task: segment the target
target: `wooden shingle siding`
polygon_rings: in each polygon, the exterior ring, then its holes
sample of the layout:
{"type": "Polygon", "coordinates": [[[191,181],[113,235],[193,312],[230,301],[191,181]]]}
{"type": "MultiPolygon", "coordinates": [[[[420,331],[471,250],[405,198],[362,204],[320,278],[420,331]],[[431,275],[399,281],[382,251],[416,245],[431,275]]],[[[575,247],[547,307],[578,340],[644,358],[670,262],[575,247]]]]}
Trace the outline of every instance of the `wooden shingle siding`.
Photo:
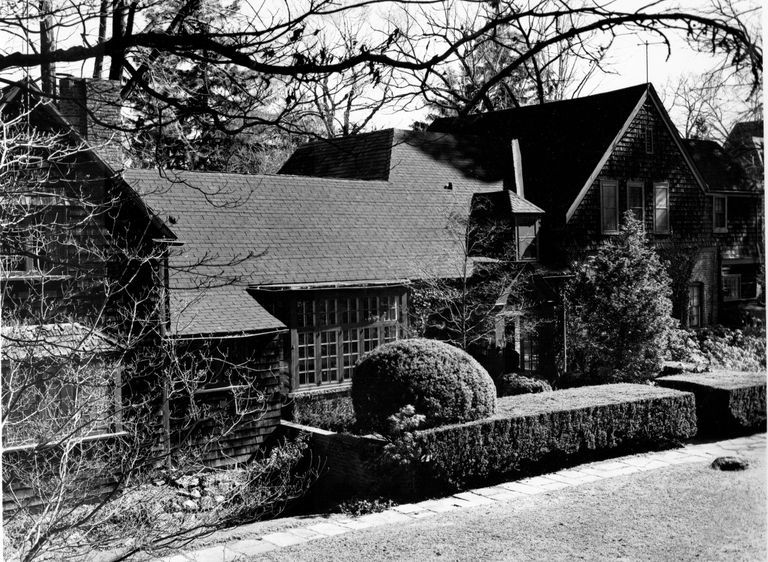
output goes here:
{"type": "Polygon", "coordinates": [[[695,248],[698,253],[689,282],[703,284],[703,325],[716,322],[718,297],[717,259],[713,234],[712,197],[704,192],[694,176],[673,138],[652,102],[648,100],[632,122],[624,135],[616,146],[563,231],[558,233],[558,239],[562,245],[560,251],[567,261],[581,258],[597,249],[598,245],[612,235],[601,234],[601,182],[618,181],[619,209],[621,216],[628,209],[627,184],[637,182],[643,184],[644,225],[649,241],[661,251],[679,246],[695,248]],[[654,186],[663,182],[669,186],[669,234],[655,232],[654,186]],[[653,151],[647,151],[646,134],[649,129],[653,133],[653,151]]]}

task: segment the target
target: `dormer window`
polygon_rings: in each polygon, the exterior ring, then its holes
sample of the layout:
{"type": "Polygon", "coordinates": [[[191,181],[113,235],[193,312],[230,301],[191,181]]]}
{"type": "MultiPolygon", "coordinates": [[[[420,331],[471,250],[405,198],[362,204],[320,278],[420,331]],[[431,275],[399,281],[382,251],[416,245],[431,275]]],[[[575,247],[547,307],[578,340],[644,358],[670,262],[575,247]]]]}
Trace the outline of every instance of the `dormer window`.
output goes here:
{"type": "Polygon", "coordinates": [[[517,257],[518,261],[532,261],[538,259],[538,249],[537,238],[539,226],[539,217],[532,215],[517,215],[515,219],[517,246],[517,257]]]}
{"type": "Polygon", "coordinates": [[[603,234],[617,234],[619,230],[618,188],[618,182],[615,180],[601,180],[600,184],[601,200],[601,230],[603,234]]]}

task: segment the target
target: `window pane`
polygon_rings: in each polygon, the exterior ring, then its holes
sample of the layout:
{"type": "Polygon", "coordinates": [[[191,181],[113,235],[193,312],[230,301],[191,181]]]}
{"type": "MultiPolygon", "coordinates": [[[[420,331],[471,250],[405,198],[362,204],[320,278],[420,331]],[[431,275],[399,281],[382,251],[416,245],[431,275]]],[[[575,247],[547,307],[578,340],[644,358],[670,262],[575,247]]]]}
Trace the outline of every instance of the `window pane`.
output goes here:
{"type": "Polygon", "coordinates": [[[741,275],[722,275],[723,287],[723,296],[724,300],[735,300],[740,298],[741,286],[741,275]]]}
{"type": "Polygon", "coordinates": [[[714,224],[715,228],[722,229],[726,228],[727,224],[726,217],[726,199],[723,197],[714,197],[714,224]]]}
{"type": "Polygon", "coordinates": [[[374,327],[369,328],[365,328],[362,330],[362,334],[363,352],[366,353],[373,350],[377,347],[379,343],[378,334],[378,328],[374,327]]]}
{"type": "Polygon", "coordinates": [[[358,329],[342,330],[342,354],[343,358],[342,367],[343,380],[350,380],[352,376],[354,367],[359,357],[359,350],[358,329]]]}
{"type": "Polygon", "coordinates": [[[331,331],[324,331],[320,333],[320,366],[321,382],[325,383],[337,381],[337,367],[338,357],[337,340],[338,336],[336,330],[331,331]]]}
{"type": "Polygon", "coordinates": [[[378,314],[377,305],[377,297],[362,297],[362,305],[363,321],[372,321],[376,320],[378,314]]]}
{"type": "Polygon", "coordinates": [[[633,214],[637,220],[643,221],[644,217],[643,187],[641,183],[629,182],[627,185],[627,207],[633,214]]]}
{"type": "Polygon", "coordinates": [[[315,302],[311,300],[297,300],[297,326],[301,328],[314,326],[315,322],[315,302]]]}
{"type": "Polygon", "coordinates": [[[341,300],[342,304],[342,324],[355,324],[360,321],[359,316],[358,299],[354,297],[349,297],[341,300]]]}
{"type": "Polygon", "coordinates": [[[702,296],[702,286],[699,284],[689,285],[688,314],[688,326],[693,328],[701,326],[702,296]]]}
{"type": "Polygon", "coordinates": [[[317,302],[317,320],[319,325],[324,326],[336,324],[336,299],[319,299],[317,302]]]}
{"type": "Polygon", "coordinates": [[[669,232],[669,193],[667,185],[656,185],[654,190],[655,222],[655,231],[660,232],[669,232]]]}
{"type": "Polygon", "coordinates": [[[601,198],[602,232],[612,232],[618,230],[617,199],[617,182],[612,181],[610,182],[606,181],[601,183],[601,198]]]}
{"type": "Polygon", "coordinates": [[[300,385],[311,384],[315,384],[315,354],[314,333],[298,333],[298,363],[297,368],[300,385]]]}

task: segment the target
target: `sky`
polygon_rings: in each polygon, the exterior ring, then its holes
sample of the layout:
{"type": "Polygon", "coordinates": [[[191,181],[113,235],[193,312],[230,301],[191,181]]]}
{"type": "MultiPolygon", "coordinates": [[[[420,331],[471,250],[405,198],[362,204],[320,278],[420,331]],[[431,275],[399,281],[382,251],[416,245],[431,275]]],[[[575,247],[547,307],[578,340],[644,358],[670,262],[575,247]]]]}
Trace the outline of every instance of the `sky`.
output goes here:
{"type": "MultiPolygon", "coordinates": [[[[629,34],[617,36],[609,53],[607,68],[611,74],[595,73],[590,77],[580,95],[587,95],[635,85],[646,81],[645,46],[641,44],[647,40],[652,43],[658,43],[658,38],[648,34],[641,35],[629,34]]],[[[709,54],[696,52],[687,45],[683,38],[672,37],[672,54],[668,59],[665,45],[651,44],[648,50],[648,77],[664,100],[666,87],[677,82],[681,76],[688,74],[699,74],[707,71],[717,65],[720,59],[709,54]]],[[[409,128],[414,121],[423,120],[427,112],[413,104],[408,107],[380,113],[371,123],[373,127],[392,127],[409,128]]],[[[759,8],[750,14],[749,27],[758,28],[764,23],[765,14],[760,15],[761,0],[733,0],[742,9],[759,8]]],[[[66,65],[59,65],[56,71],[77,76],[90,73],[91,63],[66,65]]],[[[642,5],[636,0],[612,0],[616,10],[636,10],[642,5]]],[[[679,7],[683,10],[691,8],[699,9],[710,4],[710,0],[678,0],[679,7]]],[[[19,49],[18,41],[9,40],[0,27],[0,52],[19,49]]],[[[733,99],[734,110],[739,107],[738,99],[733,99]]],[[[369,11],[371,19],[378,17],[375,12],[369,11]]],[[[263,6],[280,0],[267,0],[263,6]]],[[[66,44],[66,38],[60,37],[59,41],[66,44]]],[[[368,21],[372,25],[377,26],[376,21],[368,21]]],[[[295,0],[300,4],[303,0],[295,0]]],[[[65,2],[74,0],[59,0],[65,2]]]]}

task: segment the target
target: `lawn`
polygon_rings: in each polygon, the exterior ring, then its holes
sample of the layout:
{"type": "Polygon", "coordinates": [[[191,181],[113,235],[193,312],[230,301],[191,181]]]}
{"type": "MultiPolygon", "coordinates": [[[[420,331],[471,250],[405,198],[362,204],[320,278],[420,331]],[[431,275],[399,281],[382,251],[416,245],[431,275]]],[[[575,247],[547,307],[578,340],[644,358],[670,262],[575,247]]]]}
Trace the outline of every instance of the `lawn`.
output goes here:
{"type": "Polygon", "coordinates": [[[270,552],[263,558],[270,560],[374,560],[397,559],[424,560],[677,560],[766,560],[766,468],[764,458],[754,456],[752,467],[745,472],[721,472],[710,469],[707,464],[683,465],[620,477],[537,496],[527,497],[515,502],[443,514],[416,522],[360,531],[270,552]]]}

